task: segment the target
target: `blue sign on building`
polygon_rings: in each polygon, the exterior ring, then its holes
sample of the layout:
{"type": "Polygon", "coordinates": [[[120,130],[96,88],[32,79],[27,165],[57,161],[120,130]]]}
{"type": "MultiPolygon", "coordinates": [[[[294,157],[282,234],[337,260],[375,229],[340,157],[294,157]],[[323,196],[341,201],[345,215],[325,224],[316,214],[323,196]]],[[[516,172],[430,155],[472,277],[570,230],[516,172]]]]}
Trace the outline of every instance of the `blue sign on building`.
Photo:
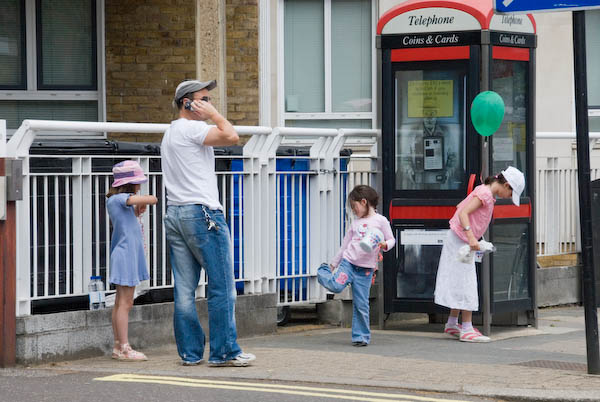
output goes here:
{"type": "Polygon", "coordinates": [[[566,1],[562,0],[494,0],[494,9],[499,13],[525,13],[547,11],[581,10],[595,8],[600,8],[600,0],[572,0],[566,1]]]}

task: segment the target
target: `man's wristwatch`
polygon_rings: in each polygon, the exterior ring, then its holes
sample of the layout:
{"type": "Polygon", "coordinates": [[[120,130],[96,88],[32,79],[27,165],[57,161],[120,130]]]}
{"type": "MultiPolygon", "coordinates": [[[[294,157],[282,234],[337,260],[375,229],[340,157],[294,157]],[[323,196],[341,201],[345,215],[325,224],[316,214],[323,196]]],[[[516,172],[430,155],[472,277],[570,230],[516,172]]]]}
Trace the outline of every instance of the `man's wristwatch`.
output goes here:
{"type": "Polygon", "coordinates": [[[467,231],[471,230],[471,227],[469,226],[467,226],[463,228],[463,231],[467,231]]]}

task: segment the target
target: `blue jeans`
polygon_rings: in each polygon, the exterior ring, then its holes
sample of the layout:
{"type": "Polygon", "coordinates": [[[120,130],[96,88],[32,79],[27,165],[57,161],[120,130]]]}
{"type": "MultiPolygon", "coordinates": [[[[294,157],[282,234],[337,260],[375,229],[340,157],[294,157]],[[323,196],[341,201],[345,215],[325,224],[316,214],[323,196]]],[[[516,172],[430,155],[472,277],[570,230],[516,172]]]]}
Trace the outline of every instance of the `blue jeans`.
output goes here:
{"type": "Polygon", "coordinates": [[[186,205],[184,206],[168,206],[165,222],[167,240],[169,245],[170,261],[174,276],[174,330],[178,353],[184,361],[195,362],[203,358],[205,343],[205,335],[198,317],[195,301],[195,290],[198,285],[202,268],[206,270],[208,278],[207,291],[207,299],[209,319],[210,345],[209,362],[214,363],[230,360],[238,356],[241,352],[237,339],[235,316],[235,307],[236,293],[231,255],[231,243],[229,229],[222,212],[200,205],[186,205]],[[208,228],[212,221],[217,226],[208,228]]]}
{"type": "Polygon", "coordinates": [[[351,285],[353,296],[352,342],[370,342],[369,300],[369,296],[373,272],[373,269],[359,267],[350,263],[345,259],[343,259],[333,274],[328,264],[324,264],[320,266],[317,273],[317,277],[320,284],[332,292],[337,293],[342,292],[347,285],[351,285]]]}

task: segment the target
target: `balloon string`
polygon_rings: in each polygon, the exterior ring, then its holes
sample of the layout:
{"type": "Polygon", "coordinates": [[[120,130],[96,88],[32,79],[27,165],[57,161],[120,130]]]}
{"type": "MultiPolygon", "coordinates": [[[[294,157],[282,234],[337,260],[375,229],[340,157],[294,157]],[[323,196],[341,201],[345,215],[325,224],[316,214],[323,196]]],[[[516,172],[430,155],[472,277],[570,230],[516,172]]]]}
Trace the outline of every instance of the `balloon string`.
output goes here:
{"type": "MultiPolygon", "coordinates": [[[[484,183],[485,179],[483,176],[483,166],[482,169],[480,171],[480,176],[479,174],[480,182],[483,183],[484,183]]],[[[488,137],[484,137],[484,141],[486,145],[485,147],[487,150],[488,142],[488,137]]]]}

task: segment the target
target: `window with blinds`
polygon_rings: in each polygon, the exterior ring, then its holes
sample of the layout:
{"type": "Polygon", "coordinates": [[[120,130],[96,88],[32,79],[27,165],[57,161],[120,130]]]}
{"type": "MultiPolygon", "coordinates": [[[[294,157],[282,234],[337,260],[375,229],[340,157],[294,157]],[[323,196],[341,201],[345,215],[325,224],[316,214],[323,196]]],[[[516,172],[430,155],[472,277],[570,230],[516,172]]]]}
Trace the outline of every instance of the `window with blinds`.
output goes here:
{"type": "Polygon", "coordinates": [[[26,68],[25,45],[25,13],[24,2],[20,0],[2,0],[0,3],[1,12],[0,13],[0,89],[26,89],[26,68]]]}
{"type": "Polygon", "coordinates": [[[96,89],[97,76],[96,71],[96,30],[95,1],[51,0],[37,0],[37,25],[36,29],[38,60],[37,66],[38,89],[96,89]]]}
{"type": "Polygon", "coordinates": [[[284,0],[283,22],[284,46],[283,106],[285,125],[311,127],[318,123],[323,127],[356,127],[365,128],[365,121],[369,123],[367,128],[371,128],[374,117],[372,101],[373,93],[372,83],[373,47],[373,5],[371,0],[284,0]]]}
{"type": "Polygon", "coordinates": [[[331,1],[331,49],[332,55],[331,59],[332,69],[332,112],[370,112],[372,104],[371,99],[371,67],[372,63],[371,56],[371,2],[366,0],[331,1]]]}
{"type": "Polygon", "coordinates": [[[285,108],[286,112],[325,112],[324,83],[325,76],[324,71],[324,17],[323,0],[287,0],[285,4],[284,38],[285,42],[285,108]]]}

